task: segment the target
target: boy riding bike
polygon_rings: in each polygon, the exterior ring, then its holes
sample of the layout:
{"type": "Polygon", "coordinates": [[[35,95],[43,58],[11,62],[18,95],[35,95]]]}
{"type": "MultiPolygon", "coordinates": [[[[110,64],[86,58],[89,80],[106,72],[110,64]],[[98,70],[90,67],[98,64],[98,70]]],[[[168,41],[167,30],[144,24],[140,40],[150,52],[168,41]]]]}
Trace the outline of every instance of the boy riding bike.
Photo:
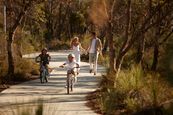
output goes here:
{"type": "Polygon", "coordinates": [[[48,77],[49,76],[48,65],[51,58],[51,57],[47,52],[47,48],[43,48],[41,52],[41,54],[38,54],[40,55],[36,57],[36,62],[41,62],[40,63],[40,74],[42,70],[42,67],[43,65],[46,69],[46,73],[48,77]],[[39,61],[38,60],[39,58],[39,61]]]}

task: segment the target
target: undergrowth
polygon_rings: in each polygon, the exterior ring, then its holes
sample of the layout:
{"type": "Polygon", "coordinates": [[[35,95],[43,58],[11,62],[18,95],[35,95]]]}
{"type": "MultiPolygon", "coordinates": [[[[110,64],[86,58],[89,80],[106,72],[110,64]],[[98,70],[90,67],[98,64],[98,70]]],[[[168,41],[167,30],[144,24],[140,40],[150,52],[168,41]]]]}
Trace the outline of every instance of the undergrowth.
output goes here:
{"type": "Polygon", "coordinates": [[[172,104],[169,105],[169,107],[165,107],[165,103],[170,100],[173,96],[172,87],[166,82],[164,80],[160,74],[156,73],[146,73],[142,71],[141,67],[137,66],[132,66],[129,70],[125,70],[120,72],[119,77],[115,79],[115,73],[109,72],[108,75],[104,76],[102,81],[100,85],[101,88],[97,95],[94,103],[99,106],[100,110],[103,114],[110,115],[123,114],[121,115],[134,114],[139,115],[148,113],[150,115],[159,115],[157,114],[166,115],[171,115],[173,111],[170,111],[172,106],[172,104]]]}

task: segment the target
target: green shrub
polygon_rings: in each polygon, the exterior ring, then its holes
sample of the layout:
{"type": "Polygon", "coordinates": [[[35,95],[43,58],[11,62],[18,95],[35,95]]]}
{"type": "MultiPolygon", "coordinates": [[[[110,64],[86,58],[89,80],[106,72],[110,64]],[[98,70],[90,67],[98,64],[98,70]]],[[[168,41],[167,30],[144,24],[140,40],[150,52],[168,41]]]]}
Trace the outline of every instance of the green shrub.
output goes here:
{"type": "Polygon", "coordinates": [[[51,40],[49,44],[49,50],[66,50],[70,49],[70,44],[67,40],[67,42],[60,41],[57,39],[53,40],[51,40]]]}
{"type": "Polygon", "coordinates": [[[32,61],[27,59],[18,59],[18,60],[15,65],[15,74],[13,78],[14,81],[25,81],[29,79],[30,79],[31,75],[38,75],[39,73],[39,65],[38,65],[32,61]]]}
{"type": "Polygon", "coordinates": [[[107,114],[114,114],[118,111],[122,111],[123,114],[128,113],[136,113],[136,112],[148,110],[147,108],[151,108],[151,110],[155,111],[155,108],[159,108],[160,111],[162,111],[160,108],[163,104],[166,101],[172,98],[173,94],[170,87],[159,75],[160,74],[152,73],[145,74],[142,70],[140,66],[132,66],[131,69],[122,71],[119,74],[118,78],[114,81],[115,75],[115,73],[111,73],[111,72],[104,78],[101,84],[102,89],[101,94],[100,101],[100,105],[102,105],[101,109],[107,114]],[[116,87],[114,87],[113,82],[116,82],[116,87]]]}
{"type": "Polygon", "coordinates": [[[14,39],[14,44],[15,44],[19,47],[21,48],[19,49],[17,49],[14,51],[19,50],[23,53],[21,54],[26,54],[35,52],[36,51],[40,51],[44,46],[45,48],[45,43],[44,38],[40,35],[35,36],[37,35],[31,35],[30,32],[23,32],[23,31],[19,29],[17,32],[15,37],[18,39],[14,39]]]}
{"type": "Polygon", "coordinates": [[[26,73],[30,73],[34,70],[38,70],[39,68],[39,66],[32,61],[27,59],[18,59],[18,60],[15,66],[16,68],[15,73],[19,73],[22,72],[26,73]]]}
{"type": "Polygon", "coordinates": [[[84,49],[87,49],[89,45],[91,36],[88,34],[85,35],[81,38],[79,38],[82,46],[84,49]]]}

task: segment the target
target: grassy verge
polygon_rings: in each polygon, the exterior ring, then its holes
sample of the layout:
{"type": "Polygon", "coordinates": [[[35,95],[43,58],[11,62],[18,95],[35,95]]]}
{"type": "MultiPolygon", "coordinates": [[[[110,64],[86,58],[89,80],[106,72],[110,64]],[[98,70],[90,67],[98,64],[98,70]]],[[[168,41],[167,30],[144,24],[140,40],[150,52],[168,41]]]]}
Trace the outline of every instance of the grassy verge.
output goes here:
{"type": "Polygon", "coordinates": [[[20,58],[16,61],[15,66],[15,72],[13,76],[8,76],[6,75],[7,71],[7,66],[1,66],[4,67],[0,69],[4,72],[3,73],[0,78],[0,91],[1,91],[7,88],[11,85],[17,84],[23,82],[31,80],[38,78],[39,72],[39,67],[36,63],[32,61],[27,59],[22,59],[20,58]]]}
{"type": "Polygon", "coordinates": [[[44,107],[45,108],[47,107],[42,103],[44,102],[40,102],[38,99],[38,101],[27,104],[17,104],[16,102],[16,105],[9,105],[9,107],[3,107],[3,110],[1,107],[2,111],[1,109],[1,115],[8,115],[6,114],[12,115],[10,114],[17,115],[43,115],[44,111],[44,107]]]}
{"type": "Polygon", "coordinates": [[[115,76],[114,74],[110,72],[107,76],[104,76],[102,81],[100,85],[100,90],[99,90],[88,97],[88,99],[92,100],[89,105],[93,105],[91,106],[98,111],[95,112],[100,112],[103,114],[110,115],[114,115],[116,114],[121,115],[133,114],[140,115],[144,114],[153,115],[163,114],[164,115],[171,115],[173,111],[170,111],[173,104],[169,104],[169,107],[165,107],[165,103],[173,97],[172,87],[166,82],[162,78],[159,74],[155,73],[144,73],[140,67],[138,66],[132,66],[129,70],[125,70],[120,73],[119,77],[115,80],[115,76]],[[116,82],[116,87],[113,86],[114,82],[116,82]]]}

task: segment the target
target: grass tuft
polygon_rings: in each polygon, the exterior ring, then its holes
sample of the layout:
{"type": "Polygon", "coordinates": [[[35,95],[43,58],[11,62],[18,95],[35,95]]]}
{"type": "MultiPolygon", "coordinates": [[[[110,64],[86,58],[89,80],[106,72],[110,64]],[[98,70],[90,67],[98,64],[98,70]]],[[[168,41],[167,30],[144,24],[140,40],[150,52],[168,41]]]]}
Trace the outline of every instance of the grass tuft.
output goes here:
{"type": "Polygon", "coordinates": [[[107,76],[103,76],[103,79],[100,85],[101,85],[101,90],[102,91],[98,92],[100,96],[96,96],[99,101],[96,103],[100,105],[100,109],[103,113],[112,115],[115,114],[131,114],[144,113],[149,111],[149,113],[154,113],[150,115],[155,115],[156,111],[164,112],[165,108],[163,107],[164,103],[171,99],[173,95],[172,89],[167,82],[164,81],[158,73],[149,73],[147,74],[143,72],[141,67],[139,66],[134,65],[128,70],[123,70],[119,73],[119,77],[115,80],[114,81],[115,75],[115,73],[113,73],[109,72],[107,76]],[[116,82],[116,87],[113,86],[114,82],[116,82]]]}

